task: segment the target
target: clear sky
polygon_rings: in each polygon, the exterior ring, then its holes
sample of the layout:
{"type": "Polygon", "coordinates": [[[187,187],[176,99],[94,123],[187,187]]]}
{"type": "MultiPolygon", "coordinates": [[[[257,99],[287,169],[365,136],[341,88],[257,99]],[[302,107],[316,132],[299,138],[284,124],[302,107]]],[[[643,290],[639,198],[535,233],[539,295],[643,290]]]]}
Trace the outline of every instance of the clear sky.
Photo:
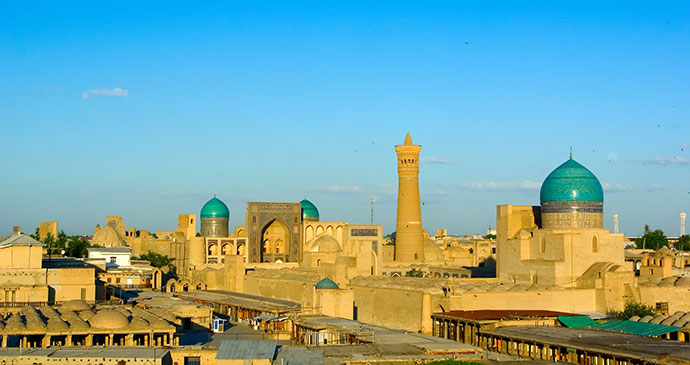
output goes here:
{"type": "Polygon", "coordinates": [[[246,201],[298,201],[306,196],[319,208],[322,219],[369,223],[371,197],[376,198],[375,219],[388,232],[395,230],[397,175],[394,148],[409,131],[423,150],[420,181],[424,227],[431,232],[443,227],[453,234],[482,233],[495,224],[496,204],[539,204],[538,187],[549,172],[565,160],[572,145],[575,159],[594,172],[605,187],[605,225],[612,230],[612,214],[619,213],[624,234],[639,235],[645,223],[678,236],[680,211],[690,212],[690,2],[606,2],[423,1],[203,2],[24,2],[0,4],[0,234],[7,234],[15,224],[30,232],[42,221],[55,219],[68,234],[88,233],[108,215],[122,215],[126,223],[142,229],[174,229],[179,213],[197,213],[214,192],[231,207],[231,226],[243,224],[246,201]]]}

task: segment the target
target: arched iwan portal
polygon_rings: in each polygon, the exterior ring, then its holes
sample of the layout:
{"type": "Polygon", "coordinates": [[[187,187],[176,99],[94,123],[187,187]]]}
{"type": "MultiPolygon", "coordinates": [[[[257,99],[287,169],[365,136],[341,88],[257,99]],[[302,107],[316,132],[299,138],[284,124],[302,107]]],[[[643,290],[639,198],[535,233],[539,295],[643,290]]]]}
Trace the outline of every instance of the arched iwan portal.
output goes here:
{"type": "Polygon", "coordinates": [[[276,203],[248,202],[246,215],[247,233],[248,240],[247,245],[247,262],[253,263],[279,260],[283,262],[300,262],[302,253],[301,240],[303,233],[301,217],[301,203],[276,203]]]}
{"type": "Polygon", "coordinates": [[[286,254],[289,249],[286,244],[289,240],[290,233],[288,227],[277,219],[272,221],[263,229],[262,236],[261,262],[274,262],[278,260],[285,262],[287,261],[286,254]]]}

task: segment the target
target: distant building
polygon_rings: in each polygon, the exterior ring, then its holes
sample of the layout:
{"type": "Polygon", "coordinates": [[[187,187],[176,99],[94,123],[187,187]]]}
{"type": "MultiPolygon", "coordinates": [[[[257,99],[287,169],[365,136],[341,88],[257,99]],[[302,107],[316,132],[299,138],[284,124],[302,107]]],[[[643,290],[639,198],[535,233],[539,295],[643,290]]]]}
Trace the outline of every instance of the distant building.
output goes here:
{"type": "Polygon", "coordinates": [[[82,265],[78,267],[55,267],[43,264],[43,244],[24,234],[18,233],[11,236],[0,237],[0,304],[6,306],[24,303],[44,303],[59,302],[77,299],[91,301],[95,300],[95,277],[93,268],[82,265]]]}
{"type": "Polygon", "coordinates": [[[130,267],[130,258],[132,251],[129,247],[91,247],[87,249],[89,259],[104,259],[106,262],[106,268],[110,269],[122,267],[130,267]]]}

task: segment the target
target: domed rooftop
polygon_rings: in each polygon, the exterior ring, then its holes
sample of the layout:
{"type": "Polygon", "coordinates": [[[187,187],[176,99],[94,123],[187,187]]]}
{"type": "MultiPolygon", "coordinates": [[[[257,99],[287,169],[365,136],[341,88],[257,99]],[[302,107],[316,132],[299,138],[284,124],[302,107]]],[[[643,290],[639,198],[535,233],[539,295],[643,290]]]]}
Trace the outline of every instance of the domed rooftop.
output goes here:
{"type": "Polygon", "coordinates": [[[230,214],[229,210],[226,204],[214,196],[212,199],[211,199],[202,207],[200,215],[201,218],[229,218],[230,214]]]}
{"type": "Polygon", "coordinates": [[[90,309],[91,307],[86,302],[81,300],[76,299],[74,300],[70,300],[65,302],[60,306],[60,310],[63,311],[70,311],[77,312],[90,309]]]}
{"type": "Polygon", "coordinates": [[[331,253],[335,253],[341,251],[340,245],[338,243],[336,239],[331,236],[324,234],[317,238],[312,242],[310,252],[331,253]]]}
{"type": "Polygon", "coordinates": [[[308,200],[305,199],[300,202],[301,208],[302,220],[304,221],[308,220],[317,221],[319,220],[319,214],[318,210],[314,204],[308,200]]]}
{"type": "Polygon", "coordinates": [[[104,247],[120,247],[125,245],[125,242],[122,236],[110,225],[106,225],[97,231],[92,238],[91,243],[94,244],[100,245],[104,247]]]}
{"type": "Polygon", "coordinates": [[[129,321],[127,317],[118,311],[112,310],[101,310],[95,315],[91,317],[88,321],[92,327],[102,329],[120,329],[125,327],[129,325],[129,321]]]}
{"type": "Polygon", "coordinates": [[[339,289],[338,285],[332,280],[331,279],[326,277],[320,281],[315,285],[316,289],[339,289]]]}
{"type": "Polygon", "coordinates": [[[544,181],[541,187],[540,198],[541,203],[548,202],[581,202],[585,201],[592,202],[603,202],[603,190],[599,181],[593,173],[582,165],[571,158],[550,173],[544,181]]]}

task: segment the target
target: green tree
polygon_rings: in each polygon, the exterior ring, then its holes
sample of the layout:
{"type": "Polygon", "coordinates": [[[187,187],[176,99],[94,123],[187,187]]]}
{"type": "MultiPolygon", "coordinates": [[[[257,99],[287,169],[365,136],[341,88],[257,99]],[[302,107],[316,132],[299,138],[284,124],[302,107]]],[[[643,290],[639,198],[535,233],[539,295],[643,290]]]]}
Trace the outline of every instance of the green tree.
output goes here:
{"type": "Polygon", "coordinates": [[[395,245],[396,241],[396,232],[392,232],[394,233],[386,234],[388,235],[384,236],[384,240],[386,241],[385,245],[395,245]]]}
{"type": "Polygon", "coordinates": [[[683,251],[690,251],[690,235],[685,234],[687,235],[680,236],[678,241],[676,244],[676,248],[683,251]]]}
{"type": "Polygon", "coordinates": [[[48,255],[54,254],[55,250],[55,238],[52,234],[48,232],[45,237],[42,241],[46,247],[48,255]]]}
{"type": "Polygon", "coordinates": [[[143,254],[139,255],[139,259],[149,261],[152,266],[160,268],[167,267],[172,270],[174,269],[174,265],[172,263],[173,259],[165,255],[161,255],[150,250],[143,254]]]}
{"type": "Polygon", "coordinates": [[[37,227],[34,232],[33,234],[29,234],[29,236],[38,241],[41,241],[39,232],[39,228],[37,227]]]}
{"type": "Polygon", "coordinates": [[[405,277],[424,277],[424,272],[421,270],[420,270],[413,268],[405,273],[405,277]]]}
{"type": "Polygon", "coordinates": [[[641,237],[636,240],[636,247],[639,249],[643,249],[643,248],[656,250],[669,245],[668,240],[662,230],[658,229],[651,231],[648,228],[648,226],[645,226],[645,234],[641,237]]]}
{"type": "Polygon", "coordinates": [[[57,235],[56,239],[55,240],[55,247],[60,249],[61,250],[65,249],[68,241],[68,237],[63,230],[60,230],[57,235]]]}
{"type": "Polygon", "coordinates": [[[89,242],[81,237],[75,236],[71,237],[67,243],[65,251],[67,256],[72,257],[76,257],[80,258],[83,257],[87,257],[88,253],[87,248],[92,247],[89,242]]]}
{"type": "Polygon", "coordinates": [[[654,307],[645,305],[641,303],[637,303],[632,301],[627,301],[625,305],[625,309],[621,312],[615,312],[611,313],[613,317],[618,320],[627,320],[634,316],[643,317],[648,315],[655,316],[656,314],[654,307]]]}
{"type": "Polygon", "coordinates": [[[488,234],[482,237],[485,239],[495,239],[498,237],[494,234],[488,234]]]}

